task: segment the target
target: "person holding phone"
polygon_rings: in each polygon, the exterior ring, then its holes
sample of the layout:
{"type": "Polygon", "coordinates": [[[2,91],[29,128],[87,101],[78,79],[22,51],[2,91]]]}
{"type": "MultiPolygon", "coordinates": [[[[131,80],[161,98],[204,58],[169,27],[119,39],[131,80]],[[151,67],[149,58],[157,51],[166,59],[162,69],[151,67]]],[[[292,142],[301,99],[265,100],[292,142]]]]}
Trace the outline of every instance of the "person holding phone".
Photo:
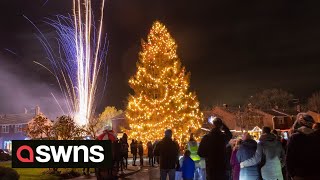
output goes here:
{"type": "Polygon", "coordinates": [[[229,129],[223,122],[220,118],[214,117],[210,117],[209,120],[213,127],[209,134],[205,135],[202,139],[199,146],[198,151],[198,155],[201,157],[206,159],[206,168],[207,180],[225,180],[226,178],[227,162],[227,157],[226,146],[229,142],[232,137],[232,135],[229,129]]]}

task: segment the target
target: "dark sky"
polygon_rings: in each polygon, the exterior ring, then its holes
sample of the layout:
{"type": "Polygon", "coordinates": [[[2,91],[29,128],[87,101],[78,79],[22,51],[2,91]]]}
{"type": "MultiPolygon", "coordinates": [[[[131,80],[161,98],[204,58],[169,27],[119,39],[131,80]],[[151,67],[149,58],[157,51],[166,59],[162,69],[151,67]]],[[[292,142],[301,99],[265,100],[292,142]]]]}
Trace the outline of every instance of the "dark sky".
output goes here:
{"type": "MultiPolygon", "coordinates": [[[[110,46],[107,59],[109,67],[109,73],[106,94],[98,110],[107,105],[114,105],[119,108],[124,108],[129,91],[128,78],[135,73],[135,64],[138,59],[141,38],[145,39],[154,20],[161,20],[168,28],[178,45],[178,53],[182,62],[191,73],[191,90],[196,92],[202,107],[209,107],[218,103],[242,104],[245,98],[262,89],[269,88],[281,88],[287,90],[301,98],[306,98],[313,92],[320,89],[320,17],[319,4],[314,1],[291,0],[283,1],[250,1],[228,0],[187,1],[183,0],[108,0],[105,10],[104,32],[108,34],[110,46]]],[[[22,15],[26,15],[41,28],[45,17],[54,18],[54,15],[71,13],[72,0],[0,0],[0,60],[21,69],[16,75],[18,79],[21,74],[28,74],[29,80],[50,85],[54,83],[54,79],[31,61],[46,58],[41,45],[34,37],[35,29],[22,15]],[[7,49],[12,51],[16,54],[10,53],[7,49]]],[[[0,108],[6,106],[1,104],[0,108]]]]}

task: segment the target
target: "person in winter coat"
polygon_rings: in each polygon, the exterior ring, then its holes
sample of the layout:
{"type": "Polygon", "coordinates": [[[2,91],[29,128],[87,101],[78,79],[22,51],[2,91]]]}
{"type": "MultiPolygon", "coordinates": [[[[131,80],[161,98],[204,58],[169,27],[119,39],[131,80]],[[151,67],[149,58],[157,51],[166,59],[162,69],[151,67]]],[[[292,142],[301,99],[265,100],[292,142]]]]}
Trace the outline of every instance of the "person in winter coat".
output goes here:
{"type": "Polygon", "coordinates": [[[113,144],[117,139],[117,137],[114,131],[113,131],[111,126],[108,125],[104,127],[103,133],[98,136],[97,139],[98,140],[110,140],[113,144]]]}
{"type": "Polygon", "coordinates": [[[237,158],[237,153],[239,148],[242,141],[241,139],[238,139],[236,142],[231,155],[230,163],[232,170],[232,180],[239,180],[240,172],[240,163],[237,158]]]}
{"type": "Polygon", "coordinates": [[[128,150],[129,146],[127,141],[128,137],[126,133],[124,133],[122,138],[121,139],[120,144],[121,142],[121,152],[122,158],[121,162],[122,160],[122,166],[125,168],[123,169],[127,169],[128,163],[128,150]]]}
{"type": "Polygon", "coordinates": [[[189,141],[187,144],[187,150],[189,150],[191,154],[190,156],[192,160],[196,162],[200,161],[200,158],[197,152],[198,150],[198,144],[194,138],[194,137],[193,133],[191,133],[189,141]]]}
{"type": "Polygon", "coordinates": [[[190,154],[191,156],[191,152],[188,150],[186,150],[184,154],[183,160],[181,168],[183,180],[193,180],[194,178],[195,166],[195,162],[191,159],[190,154]]]}
{"type": "Polygon", "coordinates": [[[201,175],[200,174],[200,165],[199,163],[201,159],[199,155],[198,154],[198,144],[194,137],[193,133],[190,134],[189,143],[188,141],[186,149],[190,151],[191,155],[190,153],[190,158],[195,162],[196,168],[195,179],[199,179],[201,175]]]}
{"type": "Polygon", "coordinates": [[[156,156],[154,152],[155,149],[157,144],[158,144],[159,141],[157,139],[153,144],[153,158],[154,156],[153,161],[154,166],[156,163],[159,164],[159,156],[156,156]]]}
{"type": "Polygon", "coordinates": [[[177,166],[178,168],[179,158],[178,160],[179,153],[178,144],[172,140],[172,131],[173,130],[169,129],[165,131],[165,137],[159,142],[157,144],[154,151],[154,155],[160,157],[160,180],[166,180],[167,175],[169,176],[169,180],[174,180],[175,178],[175,174],[177,166]]]}
{"type": "Polygon", "coordinates": [[[133,138],[132,141],[130,145],[130,149],[131,153],[133,156],[133,166],[136,166],[135,162],[136,164],[137,154],[137,144],[135,140],[133,138]]]}
{"type": "Polygon", "coordinates": [[[320,152],[319,154],[320,146],[320,135],[319,131],[315,131],[311,129],[315,122],[313,118],[309,115],[305,113],[300,113],[297,115],[297,119],[293,126],[295,133],[293,133],[288,142],[286,159],[287,171],[291,178],[295,180],[303,179],[304,180],[320,180],[319,166],[315,163],[320,163],[320,152]]]}
{"type": "Polygon", "coordinates": [[[144,154],[143,149],[143,144],[141,140],[138,145],[138,151],[140,159],[140,166],[143,166],[143,152],[144,154]]]}
{"type": "Polygon", "coordinates": [[[282,167],[282,163],[284,159],[285,154],[281,143],[274,134],[271,133],[271,128],[267,127],[263,127],[262,132],[262,134],[259,140],[258,146],[256,151],[254,157],[245,161],[240,163],[240,167],[248,167],[256,165],[261,162],[261,175],[264,180],[283,180],[282,167]]]}
{"type": "Polygon", "coordinates": [[[115,143],[114,141],[114,148],[113,150],[115,155],[114,158],[114,164],[115,162],[114,166],[116,167],[118,173],[119,169],[122,173],[123,171],[122,161],[121,148],[121,142],[118,140],[117,139],[115,143]]]}
{"type": "Polygon", "coordinates": [[[201,141],[198,150],[198,155],[206,159],[206,170],[207,180],[225,180],[226,178],[226,169],[227,157],[226,146],[232,137],[232,135],[229,129],[223,122],[220,118],[214,117],[210,117],[208,121],[212,124],[213,128],[210,132],[210,133],[204,136],[201,141]],[[221,131],[222,128],[224,132],[221,131]]]}
{"type": "Polygon", "coordinates": [[[153,159],[153,146],[150,140],[147,144],[148,153],[149,163],[150,166],[154,166],[153,159]]]}
{"type": "MultiPolygon", "coordinates": [[[[254,140],[252,138],[250,134],[246,132],[247,133],[244,133],[242,138],[242,142],[240,145],[236,155],[237,157],[238,162],[240,163],[253,157],[256,151],[257,147],[257,142],[254,140]]],[[[242,168],[240,170],[240,174],[239,179],[242,180],[258,180],[260,177],[258,164],[253,166],[242,168]]]]}
{"type": "Polygon", "coordinates": [[[281,136],[279,134],[277,130],[273,129],[271,132],[271,134],[275,135],[277,140],[280,141],[281,141],[281,136]]]}
{"type": "Polygon", "coordinates": [[[226,179],[228,180],[232,180],[232,168],[230,162],[231,157],[232,153],[232,144],[231,146],[230,141],[226,146],[226,156],[227,154],[226,159],[226,179]]]}
{"type": "Polygon", "coordinates": [[[99,136],[95,139],[98,140],[109,140],[113,143],[111,144],[112,150],[112,166],[110,167],[101,168],[97,168],[95,171],[97,179],[104,179],[109,177],[113,177],[114,174],[113,169],[114,166],[119,167],[118,165],[119,155],[120,149],[117,137],[115,133],[110,125],[108,125],[104,127],[102,134],[98,135],[99,136]]]}

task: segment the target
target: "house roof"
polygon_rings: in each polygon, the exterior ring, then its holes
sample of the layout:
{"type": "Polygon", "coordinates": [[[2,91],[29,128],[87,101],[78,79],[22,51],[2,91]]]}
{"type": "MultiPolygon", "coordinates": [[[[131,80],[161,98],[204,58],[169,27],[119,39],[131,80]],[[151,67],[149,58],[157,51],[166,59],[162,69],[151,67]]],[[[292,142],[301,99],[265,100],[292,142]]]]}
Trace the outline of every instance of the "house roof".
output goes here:
{"type": "Polygon", "coordinates": [[[269,110],[260,110],[263,112],[269,114],[273,116],[288,116],[286,114],[276,110],[271,109],[269,110]]]}
{"type": "Polygon", "coordinates": [[[125,116],[125,113],[122,113],[118,115],[112,118],[111,118],[113,126],[113,130],[117,132],[121,132],[121,128],[128,129],[126,130],[131,130],[131,129],[129,125],[128,121],[125,116]]]}
{"type": "Polygon", "coordinates": [[[35,115],[33,114],[35,113],[23,113],[21,114],[4,114],[0,115],[0,124],[25,124],[32,120],[35,115]]]}
{"type": "Polygon", "coordinates": [[[262,112],[266,113],[273,116],[296,116],[299,112],[295,110],[281,109],[282,110],[276,109],[269,109],[267,110],[258,110],[257,112],[261,111],[262,112]]]}
{"type": "Polygon", "coordinates": [[[299,113],[301,113],[296,110],[282,110],[280,111],[291,116],[295,116],[299,113]]]}
{"type": "Polygon", "coordinates": [[[125,113],[122,113],[118,115],[110,119],[113,121],[114,120],[125,119],[125,113]]]}

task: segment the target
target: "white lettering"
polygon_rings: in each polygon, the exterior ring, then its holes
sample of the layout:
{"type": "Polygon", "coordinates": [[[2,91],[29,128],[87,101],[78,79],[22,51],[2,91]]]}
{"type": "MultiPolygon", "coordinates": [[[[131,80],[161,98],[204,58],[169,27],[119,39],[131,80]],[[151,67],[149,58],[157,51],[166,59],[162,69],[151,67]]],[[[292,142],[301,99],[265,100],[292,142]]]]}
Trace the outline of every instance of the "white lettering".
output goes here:
{"type": "Polygon", "coordinates": [[[74,146],[74,152],[73,156],[74,154],[74,158],[73,160],[74,162],[78,162],[79,160],[78,161],[79,153],[78,155],[79,151],[79,150],[83,150],[84,156],[84,162],[88,162],[89,160],[89,155],[88,148],[84,145],[80,145],[82,146],[74,146]]]}
{"type": "Polygon", "coordinates": [[[104,150],[103,147],[102,147],[98,145],[95,145],[90,148],[90,152],[91,154],[99,157],[97,160],[94,156],[90,156],[89,159],[90,157],[90,161],[97,163],[102,162],[104,159],[104,154],[100,152],[97,152],[100,151],[103,151],[104,150]],[[97,149],[97,150],[99,151],[96,151],[94,151],[97,149]]]}
{"type": "Polygon", "coordinates": [[[37,156],[35,157],[38,162],[45,163],[50,161],[51,157],[49,153],[45,152],[43,152],[46,151],[50,151],[50,148],[48,146],[44,145],[41,145],[36,148],[36,153],[39,155],[41,155],[39,156],[37,156]],[[42,155],[43,156],[45,156],[45,158],[41,158],[42,155]],[[43,150],[45,150],[43,151],[42,150],[43,150]]]}
{"type": "Polygon", "coordinates": [[[60,146],[59,145],[58,150],[57,152],[55,146],[50,146],[51,151],[53,158],[54,162],[59,162],[61,156],[62,156],[63,162],[69,162],[73,146],[68,146],[67,151],[66,153],[64,146],[60,146]]]}

